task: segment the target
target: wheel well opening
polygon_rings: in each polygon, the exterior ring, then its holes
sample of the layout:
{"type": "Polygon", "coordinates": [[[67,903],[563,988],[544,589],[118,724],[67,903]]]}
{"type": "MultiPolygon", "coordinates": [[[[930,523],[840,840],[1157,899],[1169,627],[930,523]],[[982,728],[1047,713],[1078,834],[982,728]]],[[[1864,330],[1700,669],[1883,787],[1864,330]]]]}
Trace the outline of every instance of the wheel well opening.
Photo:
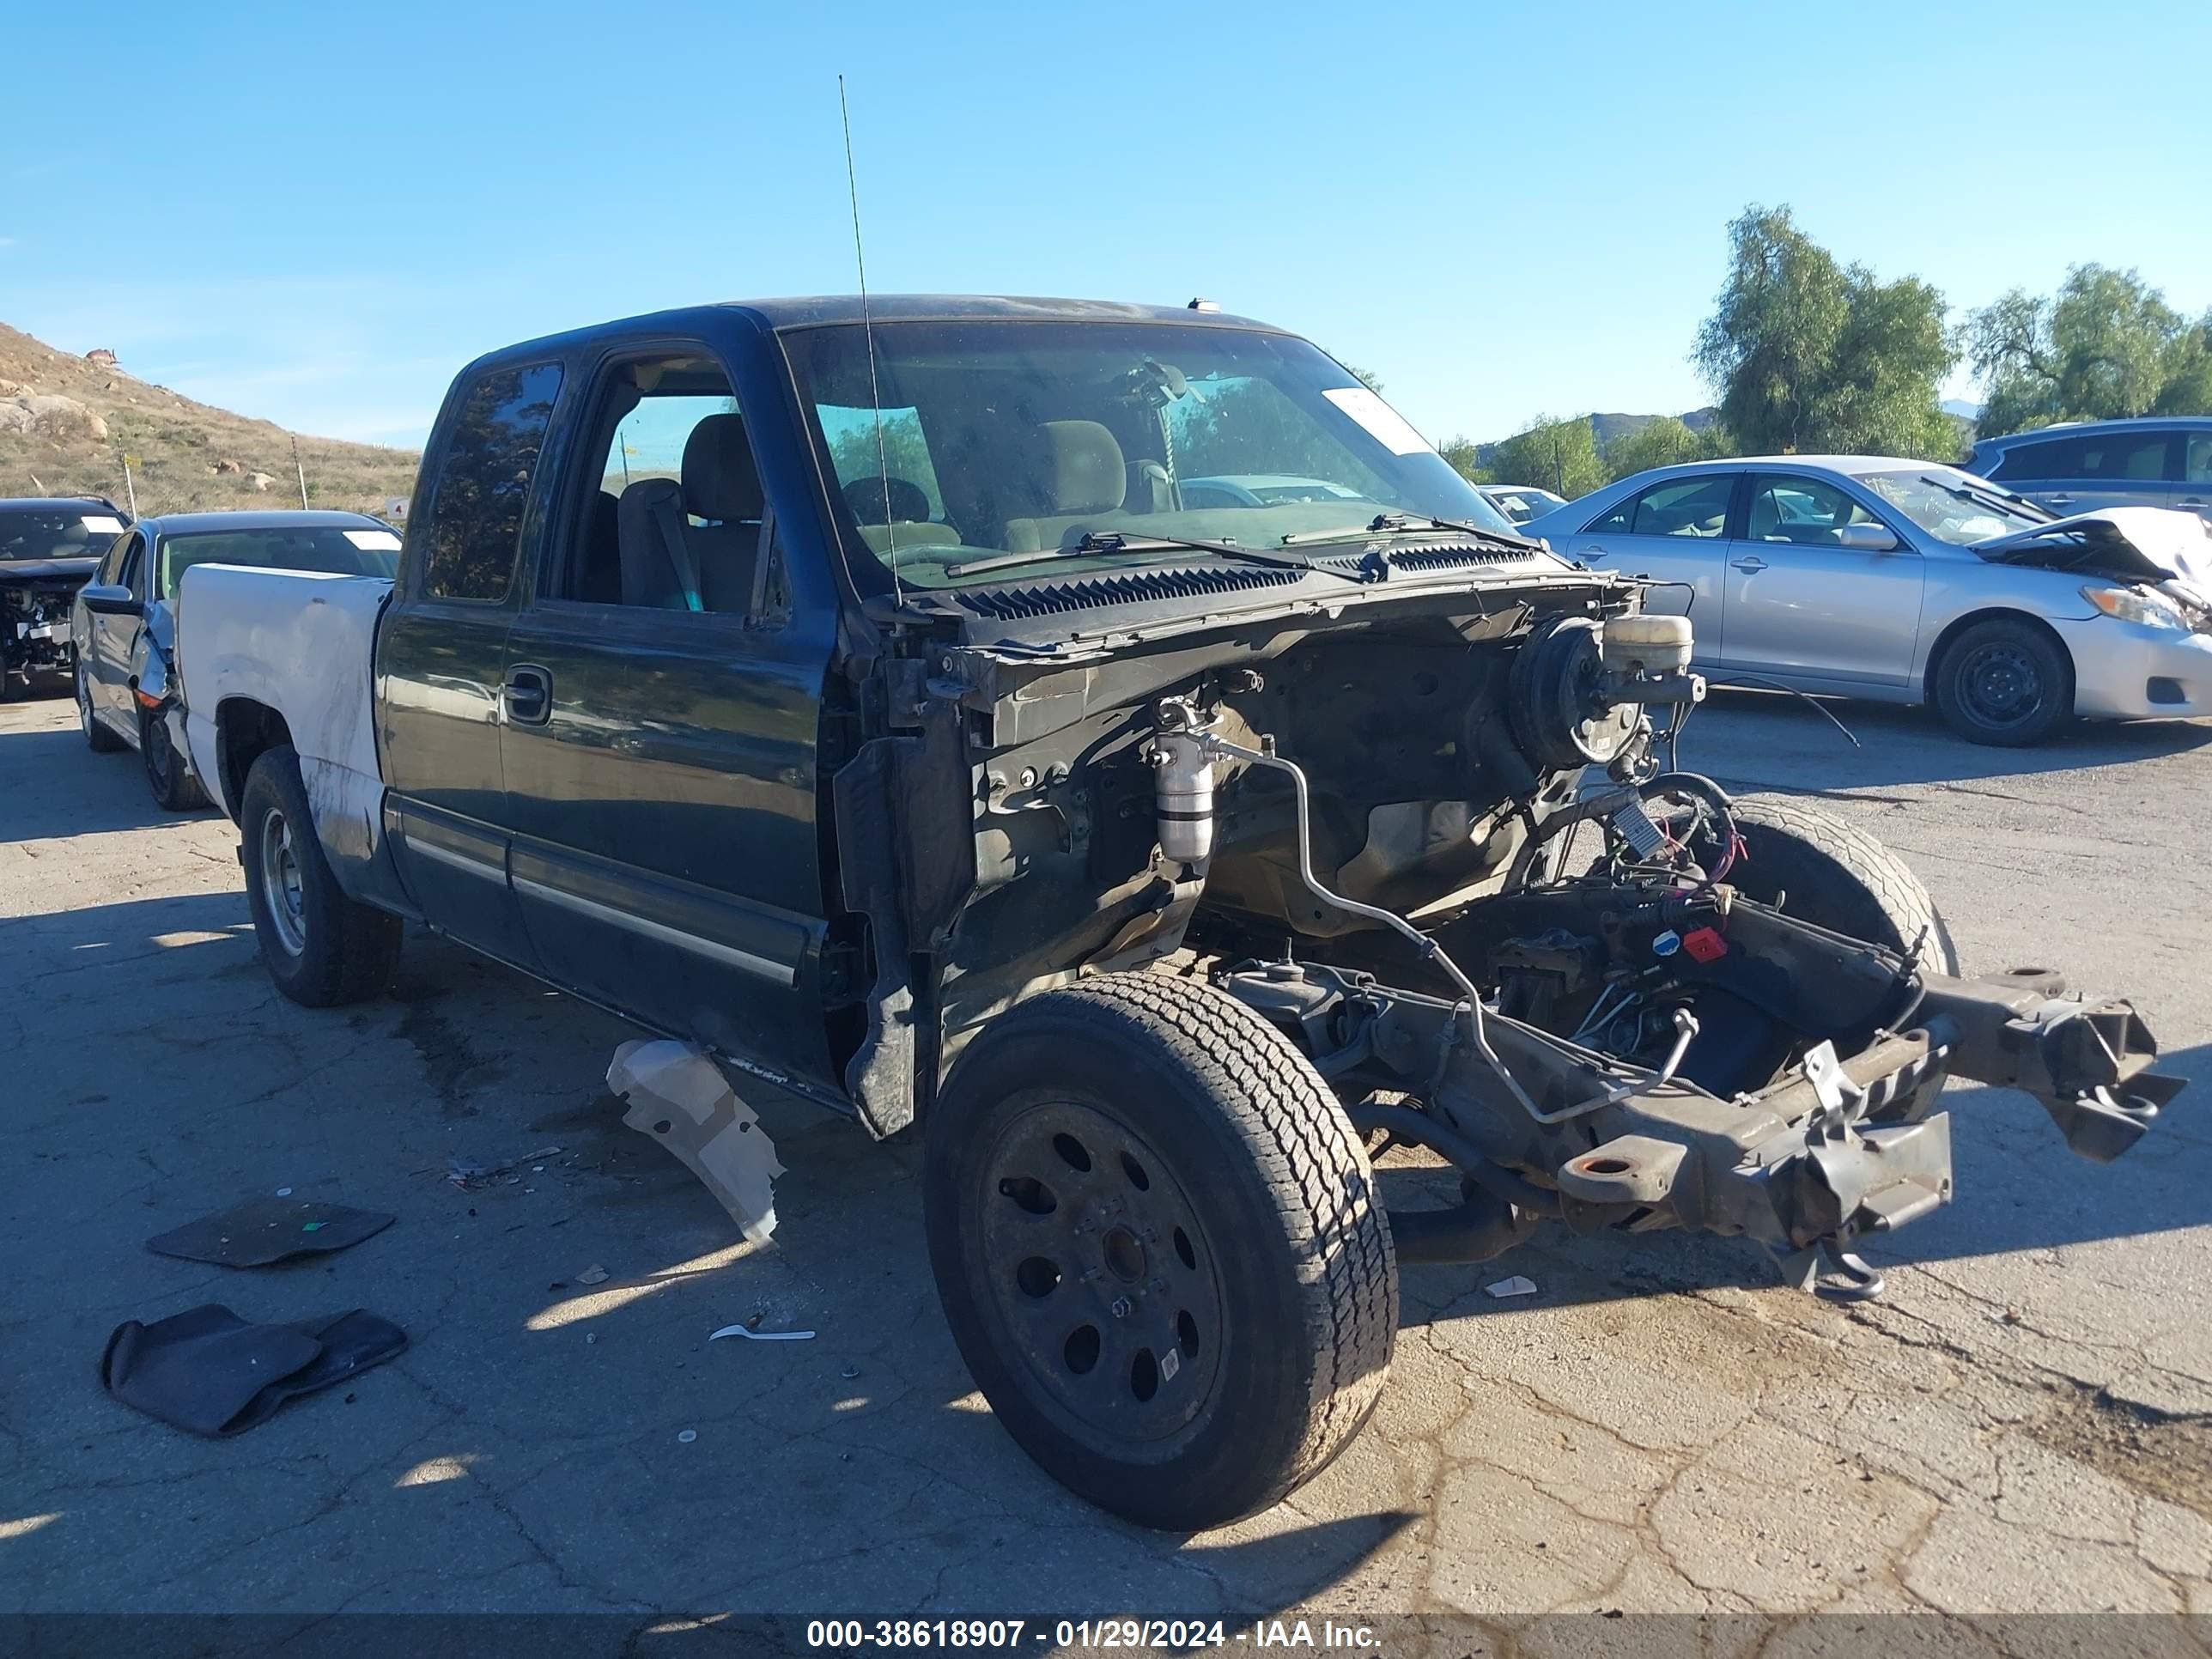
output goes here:
{"type": "Polygon", "coordinates": [[[2075,668],[2065,641],[2045,619],[2026,611],[2008,607],[1988,607],[1959,617],[1945,628],[1929,653],[1923,674],[1923,699],[1932,707],[1936,702],[1937,680],[1945,659],[1959,638],[1969,629],[1991,621],[2008,621],[2026,624],[2044,636],[2057,652],[2071,680],[2075,668]]]}
{"type": "Polygon", "coordinates": [[[292,742],[287,724],[279,712],[267,706],[247,699],[229,699],[221,705],[216,712],[217,763],[224,802],[234,818],[246,780],[255,761],[269,749],[292,742]]]}

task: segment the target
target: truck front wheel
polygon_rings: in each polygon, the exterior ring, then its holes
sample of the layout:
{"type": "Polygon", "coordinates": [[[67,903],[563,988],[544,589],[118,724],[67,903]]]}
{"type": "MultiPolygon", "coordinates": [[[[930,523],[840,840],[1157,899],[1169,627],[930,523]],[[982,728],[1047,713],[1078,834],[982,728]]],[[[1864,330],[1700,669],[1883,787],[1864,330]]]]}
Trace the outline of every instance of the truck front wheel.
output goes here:
{"type": "Polygon", "coordinates": [[[1285,1037],[1252,1011],[1201,982],[1152,973],[1108,975],[1028,999],[988,1024],[962,1056],[927,1120],[923,1190],[931,1260],[949,1323],[970,1372],[1008,1433],[1047,1471],[1086,1500],[1144,1525],[1186,1530],[1223,1524],[1273,1504],[1327,1464],[1363,1427],[1385,1380],[1397,1326],[1397,1284],[1391,1237],[1365,1152],[1328,1085],[1285,1037]]]}
{"type": "Polygon", "coordinates": [[[240,818],[248,901],[262,954],[274,982],[285,995],[305,1006],[324,1007],[356,1001],[378,993],[388,983],[399,947],[401,925],[398,918],[348,898],[333,878],[322,851],[293,748],[280,744],[264,752],[253,763],[241,793],[240,818]]]}

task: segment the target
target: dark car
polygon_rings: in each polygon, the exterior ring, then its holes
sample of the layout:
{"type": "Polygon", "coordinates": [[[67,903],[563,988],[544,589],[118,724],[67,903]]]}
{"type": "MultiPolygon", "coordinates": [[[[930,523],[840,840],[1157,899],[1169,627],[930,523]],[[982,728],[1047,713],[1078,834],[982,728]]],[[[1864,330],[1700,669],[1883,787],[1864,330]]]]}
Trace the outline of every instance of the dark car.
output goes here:
{"type": "Polygon", "coordinates": [[[104,497],[0,499],[0,702],[39,680],[67,678],[75,667],[70,626],[70,603],[125,526],[129,518],[104,497]]]}
{"type": "Polygon", "coordinates": [[[143,519],[111,546],[92,580],[79,590],[69,619],[79,716],[88,744],[97,751],[137,747],[157,801],[175,811],[206,804],[182,740],[182,685],[173,672],[176,592],[185,569],[204,563],[357,576],[391,576],[402,544],[395,532],[378,520],[348,512],[265,510],[174,514],[143,519]]]}
{"type": "Polygon", "coordinates": [[[1983,440],[1976,444],[1966,469],[2061,514],[2128,506],[2186,508],[2212,521],[2212,417],[2146,417],[2135,419],[2067,423],[1983,440]]]}

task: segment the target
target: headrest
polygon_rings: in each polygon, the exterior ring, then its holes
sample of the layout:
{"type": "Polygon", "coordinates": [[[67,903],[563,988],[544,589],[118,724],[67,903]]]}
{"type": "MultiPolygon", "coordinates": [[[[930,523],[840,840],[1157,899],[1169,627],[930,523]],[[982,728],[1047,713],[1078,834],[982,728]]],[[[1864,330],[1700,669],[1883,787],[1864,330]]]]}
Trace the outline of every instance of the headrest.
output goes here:
{"type": "Polygon", "coordinates": [[[1081,419],[1045,422],[1042,428],[1053,451],[1053,508],[1058,514],[1095,514],[1119,510],[1126,499],[1127,480],[1122,450],[1109,428],[1097,422],[1081,419]]]}
{"type": "Polygon", "coordinates": [[[921,487],[909,480],[895,477],[886,479],[879,476],[858,477],[843,486],[842,495],[858,523],[863,526],[927,521],[931,516],[928,497],[921,487]],[[890,511],[884,514],[887,495],[890,511]]]}
{"type": "Polygon", "coordinates": [[[694,428],[686,442],[682,462],[682,483],[685,510],[693,516],[711,521],[757,520],[764,516],[763,490],[747,441],[743,416],[731,412],[706,416],[694,428]]]}

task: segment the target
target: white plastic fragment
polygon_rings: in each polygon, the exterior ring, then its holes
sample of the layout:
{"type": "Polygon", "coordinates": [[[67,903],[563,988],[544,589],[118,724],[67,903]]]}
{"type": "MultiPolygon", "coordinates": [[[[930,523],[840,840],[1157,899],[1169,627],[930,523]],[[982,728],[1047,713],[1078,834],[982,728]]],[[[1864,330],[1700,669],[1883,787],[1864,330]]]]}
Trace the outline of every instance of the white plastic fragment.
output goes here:
{"type": "Polygon", "coordinates": [[[687,1165],[732,1215],[747,1242],[763,1243],[775,1231],[773,1180],[785,1171],[755,1113],[738,1097],[720,1070],[702,1048],[663,1038],[628,1042],[617,1048],[606,1076],[609,1090],[628,1103],[624,1124],[655,1139],[687,1165]]]}
{"type": "Polygon", "coordinates": [[[1534,1281],[1524,1276],[1516,1275],[1485,1285],[1486,1291],[1491,1297],[1501,1299],[1537,1294],[1538,1287],[1534,1281]]]}
{"type": "Polygon", "coordinates": [[[294,1190],[292,1187],[287,1186],[276,1189],[274,1195],[281,1198],[291,1196],[294,1190]]]}
{"type": "Polygon", "coordinates": [[[787,1341],[791,1340],[814,1340],[816,1333],[811,1330],[769,1332],[754,1330],[742,1324],[732,1324],[713,1332],[708,1338],[708,1341],[735,1336],[754,1340],[787,1341]]]}
{"type": "Polygon", "coordinates": [[[611,1275],[603,1266],[594,1263],[576,1274],[576,1283],[586,1285],[594,1285],[605,1282],[611,1275]]]}
{"type": "Polygon", "coordinates": [[[679,1443],[688,1444],[696,1442],[698,1437],[696,1430],[687,1428],[680,1431],[676,1437],[679,1443]]]}

